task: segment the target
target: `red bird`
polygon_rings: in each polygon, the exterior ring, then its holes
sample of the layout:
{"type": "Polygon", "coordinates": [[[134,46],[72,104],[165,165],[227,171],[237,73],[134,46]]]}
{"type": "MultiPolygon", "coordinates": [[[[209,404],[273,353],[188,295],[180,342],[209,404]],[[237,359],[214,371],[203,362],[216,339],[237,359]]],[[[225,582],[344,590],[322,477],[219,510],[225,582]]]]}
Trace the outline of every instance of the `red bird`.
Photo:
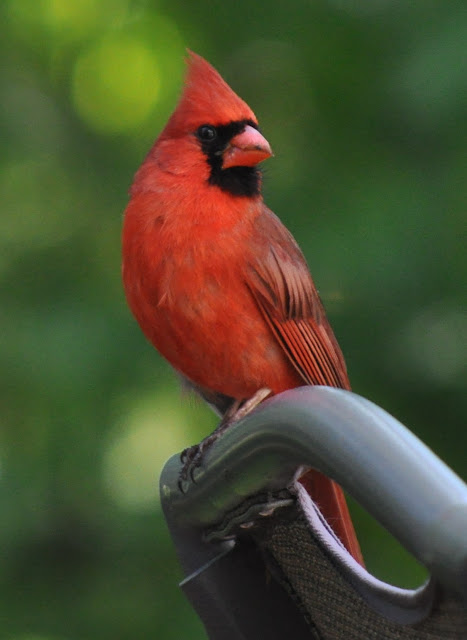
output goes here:
{"type": "MultiPolygon", "coordinates": [[[[234,93],[213,67],[197,54],[190,53],[185,88],[176,108],[135,176],[123,228],[123,280],[128,303],[143,331],[155,347],[203,398],[231,420],[269,395],[307,384],[350,388],[343,356],[328,321],[301,250],[290,233],[262,200],[259,163],[272,155],[270,145],[259,131],[257,119],[248,105],[234,93]]],[[[311,470],[302,480],[348,550],[361,562],[359,547],[342,490],[334,482],[311,470]]]]}

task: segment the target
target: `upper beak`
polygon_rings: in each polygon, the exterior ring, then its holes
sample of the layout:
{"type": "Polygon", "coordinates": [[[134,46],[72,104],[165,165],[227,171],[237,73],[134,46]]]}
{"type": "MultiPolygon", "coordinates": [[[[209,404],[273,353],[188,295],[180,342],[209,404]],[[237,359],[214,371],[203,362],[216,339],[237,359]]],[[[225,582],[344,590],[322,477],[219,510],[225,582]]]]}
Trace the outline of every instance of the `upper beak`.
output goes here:
{"type": "Polygon", "coordinates": [[[273,155],[271,148],[268,142],[260,132],[250,125],[246,125],[243,131],[231,139],[230,143],[223,155],[223,161],[222,168],[224,169],[236,166],[253,166],[273,155]]]}

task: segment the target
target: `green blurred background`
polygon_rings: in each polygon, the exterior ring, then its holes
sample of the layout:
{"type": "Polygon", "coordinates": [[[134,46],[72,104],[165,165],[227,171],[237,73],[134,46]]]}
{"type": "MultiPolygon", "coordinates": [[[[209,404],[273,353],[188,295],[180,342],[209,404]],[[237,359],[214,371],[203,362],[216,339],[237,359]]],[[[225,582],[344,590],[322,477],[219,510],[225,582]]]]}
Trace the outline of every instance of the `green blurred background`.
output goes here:
{"type": "MultiPolygon", "coordinates": [[[[304,250],[348,362],[353,388],[401,419],[465,479],[466,475],[466,351],[467,33],[465,2],[367,0],[261,1],[2,0],[0,11],[0,125],[1,129],[0,310],[1,423],[0,440],[0,636],[9,640],[69,640],[204,637],[203,629],[176,585],[181,574],[158,505],[157,478],[166,457],[199,439],[215,426],[215,417],[202,404],[181,397],[174,374],[146,342],[126,307],[120,280],[120,228],[132,176],[174,106],[182,81],[186,45],[208,58],[255,111],[276,155],[265,167],[265,199],[291,229],[304,250]]],[[[417,586],[424,572],[354,505],[356,519],[369,568],[379,576],[403,586],[417,586]]]]}

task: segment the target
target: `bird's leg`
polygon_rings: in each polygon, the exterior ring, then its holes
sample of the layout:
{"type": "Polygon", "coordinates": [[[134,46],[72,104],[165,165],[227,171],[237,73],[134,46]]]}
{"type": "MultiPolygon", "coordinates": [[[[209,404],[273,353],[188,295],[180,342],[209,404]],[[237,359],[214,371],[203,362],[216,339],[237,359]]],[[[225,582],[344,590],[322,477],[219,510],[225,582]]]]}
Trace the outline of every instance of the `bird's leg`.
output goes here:
{"type": "Polygon", "coordinates": [[[247,416],[253,410],[266,398],[272,393],[270,389],[266,388],[261,388],[252,396],[246,400],[234,400],[230,407],[226,411],[221,421],[214,431],[197,445],[195,445],[184,450],[181,455],[181,460],[183,464],[179,479],[179,487],[183,492],[183,486],[189,478],[194,481],[193,474],[197,467],[201,466],[204,453],[223,433],[235,423],[247,416]]]}
{"type": "Polygon", "coordinates": [[[261,388],[252,396],[243,402],[235,401],[227,411],[218,427],[217,427],[215,432],[222,427],[225,429],[228,426],[242,419],[258,406],[258,405],[272,393],[271,389],[267,388],[261,388]]]}

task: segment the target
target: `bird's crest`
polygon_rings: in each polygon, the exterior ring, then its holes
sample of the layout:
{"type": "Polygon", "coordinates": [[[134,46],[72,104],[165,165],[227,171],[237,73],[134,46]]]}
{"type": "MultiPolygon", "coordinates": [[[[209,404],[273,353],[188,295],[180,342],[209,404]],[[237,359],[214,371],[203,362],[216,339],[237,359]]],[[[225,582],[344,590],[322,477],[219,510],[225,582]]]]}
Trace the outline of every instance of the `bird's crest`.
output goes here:
{"type": "Polygon", "coordinates": [[[163,132],[162,136],[174,136],[181,135],[194,130],[202,124],[208,124],[219,125],[237,121],[248,120],[257,121],[252,110],[229,86],[215,69],[202,57],[188,50],[187,71],[184,88],[179,101],[163,132]]]}

